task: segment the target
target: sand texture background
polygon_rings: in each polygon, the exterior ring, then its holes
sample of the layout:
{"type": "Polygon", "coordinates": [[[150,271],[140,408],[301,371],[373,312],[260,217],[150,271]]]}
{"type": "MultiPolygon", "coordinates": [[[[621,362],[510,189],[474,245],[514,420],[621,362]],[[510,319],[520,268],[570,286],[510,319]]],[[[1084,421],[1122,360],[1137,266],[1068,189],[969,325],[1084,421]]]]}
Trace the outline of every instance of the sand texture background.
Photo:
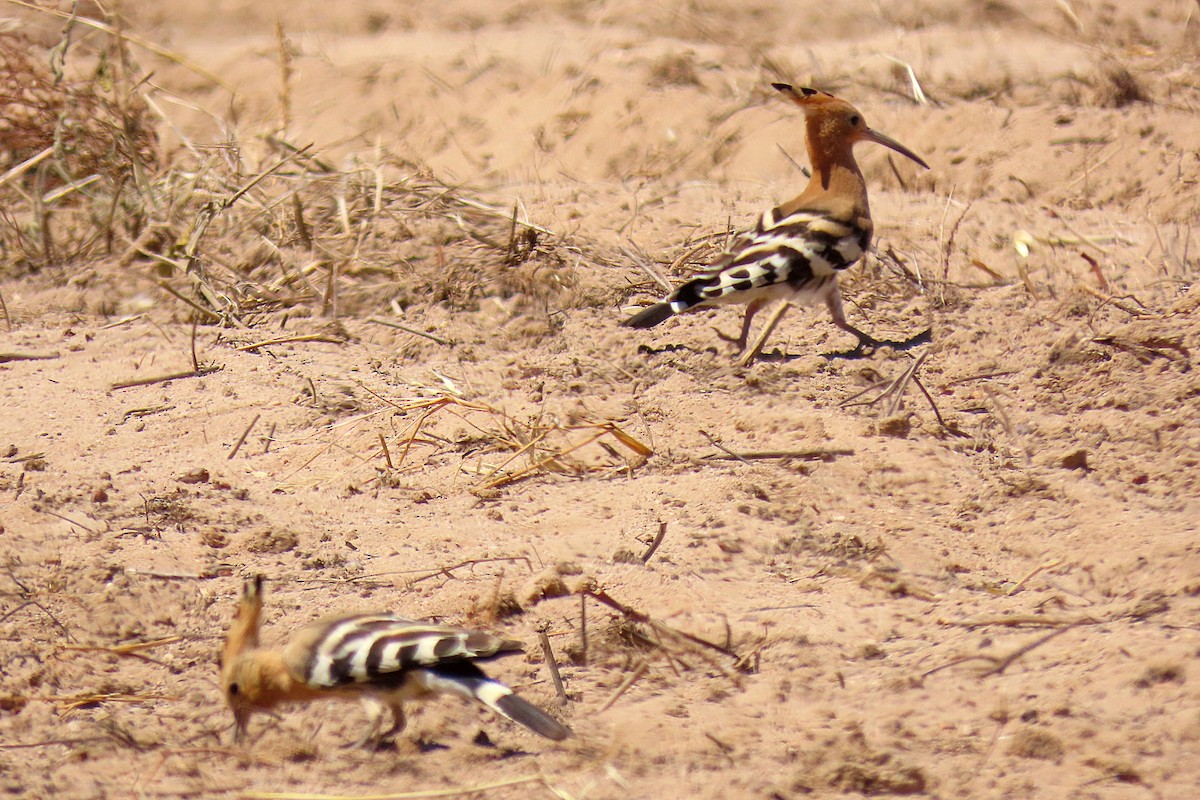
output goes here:
{"type": "Polygon", "coordinates": [[[750,0],[146,2],[31,6],[5,0],[0,19],[0,238],[0,792],[26,798],[381,796],[764,799],[900,795],[948,798],[1192,798],[1200,781],[1200,378],[1191,361],[1200,346],[1200,5],[1193,0],[856,0],[839,4],[750,0]],[[315,705],[256,720],[248,746],[233,746],[215,660],[244,578],[267,575],[266,640],[331,611],[384,609],[502,632],[530,645],[491,671],[573,727],[575,738],[553,744],[453,698],[418,708],[393,747],[346,750],[366,721],[356,704],[315,705]],[[804,186],[801,115],[768,86],[778,79],[835,92],[932,165],[928,172],[880,147],[859,147],[876,225],[875,251],[844,282],[849,320],[882,338],[933,330],[930,345],[858,359],[827,357],[853,345],[820,308],[790,311],[759,362],[740,369],[726,340],[741,320],[735,309],[688,315],[641,332],[617,324],[714,255],[730,234],[804,186]],[[538,635],[546,633],[567,697],[558,698],[538,635]]]}

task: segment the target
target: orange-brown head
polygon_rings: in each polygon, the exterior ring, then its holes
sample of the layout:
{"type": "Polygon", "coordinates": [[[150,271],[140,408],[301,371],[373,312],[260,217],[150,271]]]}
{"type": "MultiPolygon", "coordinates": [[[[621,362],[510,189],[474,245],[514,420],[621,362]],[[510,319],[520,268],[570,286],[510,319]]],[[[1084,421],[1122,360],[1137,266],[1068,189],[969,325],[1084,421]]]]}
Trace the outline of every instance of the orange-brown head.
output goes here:
{"type": "Polygon", "coordinates": [[[245,583],[237,613],[227,636],[221,659],[221,686],[235,718],[235,742],[242,738],[251,715],[254,711],[268,709],[281,700],[280,693],[275,687],[279,681],[277,659],[259,649],[259,629],[261,617],[264,578],[260,574],[245,583]]]}
{"type": "Polygon", "coordinates": [[[883,145],[911,159],[927,169],[929,165],[913,152],[893,139],[868,127],[862,114],[847,102],[828,93],[810,88],[795,88],[787,84],[773,82],[772,86],[797,104],[805,113],[809,155],[815,172],[823,172],[827,166],[838,165],[851,166],[857,171],[852,155],[853,145],[859,142],[872,142],[883,145]]]}

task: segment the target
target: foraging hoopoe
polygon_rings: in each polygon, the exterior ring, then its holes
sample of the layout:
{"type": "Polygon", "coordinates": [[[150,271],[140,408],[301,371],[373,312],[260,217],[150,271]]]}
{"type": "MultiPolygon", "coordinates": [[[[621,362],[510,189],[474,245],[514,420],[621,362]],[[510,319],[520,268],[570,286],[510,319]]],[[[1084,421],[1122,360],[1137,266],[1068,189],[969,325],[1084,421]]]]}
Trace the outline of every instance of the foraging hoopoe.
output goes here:
{"type": "MultiPolygon", "coordinates": [[[[660,301],[621,323],[630,328],[649,328],[692,308],[747,303],[738,347],[745,351],[752,318],[763,305],[776,298],[807,304],[825,301],[837,326],[859,337],[856,352],[879,342],[846,321],[837,281],[840,273],[858,261],[870,246],[873,230],[864,178],[853,156],[852,147],[859,142],[880,143],[928,168],[923,160],[896,141],[868,127],[861,113],[848,103],[826,92],[776,83],[771,85],[798,105],[805,113],[807,149],[813,175],[804,191],[793,200],[765,212],[754,229],[742,234],[709,266],[660,301]]],[[[759,338],[760,347],[768,331],[759,338]]]]}
{"type": "Polygon", "coordinates": [[[373,723],[358,745],[380,740],[404,730],[403,701],[441,693],[453,694],[476,702],[548,739],[562,740],[571,735],[571,730],[485,674],[476,663],[523,651],[521,643],[477,631],[413,621],[386,613],[349,615],[319,620],[299,630],[281,650],[264,649],[259,642],[263,576],[246,582],[236,616],[227,637],[222,657],[221,684],[235,718],[235,741],[241,739],[253,712],[269,710],[279,704],[330,698],[362,698],[367,704],[373,723]],[[392,712],[393,727],[381,732],[385,708],[392,712]]]}

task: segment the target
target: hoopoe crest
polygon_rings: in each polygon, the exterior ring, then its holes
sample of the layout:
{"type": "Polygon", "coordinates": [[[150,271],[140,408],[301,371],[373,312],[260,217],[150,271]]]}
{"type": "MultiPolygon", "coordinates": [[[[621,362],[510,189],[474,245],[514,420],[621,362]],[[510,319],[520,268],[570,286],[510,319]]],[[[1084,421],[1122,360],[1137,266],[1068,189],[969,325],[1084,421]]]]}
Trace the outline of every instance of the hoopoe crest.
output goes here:
{"type": "Polygon", "coordinates": [[[299,629],[280,650],[261,647],[259,637],[263,596],[263,577],[257,576],[245,584],[238,611],[227,636],[222,657],[221,685],[235,718],[235,741],[243,737],[253,713],[268,711],[281,704],[331,698],[361,698],[369,707],[372,725],[359,743],[378,741],[404,730],[403,702],[439,694],[452,694],[478,703],[544,737],[561,741],[572,734],[569,729],[498,681],[488,678],[477,663],[524,651],[521,643],[479,631],[413,621],[389,613],[345,615],[323,619],[299,629]],[[388,730],[382,730],[384,712],[390,709],[394,723],[388,730]]]}
{"type": "MultiPolygon", "coordinates": [[[[917,155],[893,139],[868,127],[861,112],[845,101],[826,92],[777,83],[772,86],[801,108],[805,115],[807,150],[813,173],[805,190],[794,199],[764,213],[755,228],[742,234],[706,268],[658,302],[621,323],[630,328],[649,328],[687,310],[733,304],[747,304],[738,346],[744,353],[753,316],[765,304],[777,298],[804,304],[826,302],[835,324],[858,338],[858,351],[880,343],[846,321],[837,280],[842,272],[860,260],[871,244],[873,229],[865,180],[853,156],[853,146],[863,141],[884,145],[928,169],[928,165],[917,155]]],[[[761,345],[769,331],[765,331],[756,348],[761,345]]]]}

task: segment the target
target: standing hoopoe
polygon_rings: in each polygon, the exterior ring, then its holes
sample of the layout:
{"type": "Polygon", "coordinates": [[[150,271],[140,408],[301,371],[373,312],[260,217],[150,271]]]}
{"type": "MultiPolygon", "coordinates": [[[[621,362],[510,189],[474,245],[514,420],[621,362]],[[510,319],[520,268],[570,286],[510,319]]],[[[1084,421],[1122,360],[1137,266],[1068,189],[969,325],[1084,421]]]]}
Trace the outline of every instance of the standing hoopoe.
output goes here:
{"type": "MultiPolygon", "coordinates": [[[[874,142],[890,148],[929,169],[923,160],[896,141],[868,127],[861,113],[848,103],[826,92],[776,83],[771,85],[796,103],[806,115],[807,150],[813,174],[805,190],[790,202],[765,212],[755,228],[743,234],[708,267],[660,301],[621,323],[627,327],[648,328],[691,308],[747,303],[738,347],[745,351],[752,318],[763,305],[776,298],[806,304],[825,301],[837,326],[859,337],[856,352],[879,342],[846,321],[837,281],[839,273],[856,263],[870,246],[873,230],[864,178],[853,156],[852,147],[859,142],[874,142]]],[[[752,359],[768,333],[768,329],[742,363],[752,359]]]]}
{"type": "Polygon", "coordinates": [[[362,698],[368,705],[373,724],[358,744],[377,741],[401,731],[405,723],[402,702],[442,693],[477,701],[497,713],[548,739],[563,740],[572,734],[569,729],[498,682],[489,678],[475,663],[523,651],[520,643],[477,631],[413,621],[389,614],[366,614],[332,617],[309,624],[297,632],[282,649],[270,650],[259,647],[263,576],[246,582],[239,608],[223,649],[221,684],[235,718],[235,741],[243,737],[251,714],[288,702],[300,702],[328,698],[362,698]],[[392,711],[393,727],[381,732],[385,708],[392,711]]]}

